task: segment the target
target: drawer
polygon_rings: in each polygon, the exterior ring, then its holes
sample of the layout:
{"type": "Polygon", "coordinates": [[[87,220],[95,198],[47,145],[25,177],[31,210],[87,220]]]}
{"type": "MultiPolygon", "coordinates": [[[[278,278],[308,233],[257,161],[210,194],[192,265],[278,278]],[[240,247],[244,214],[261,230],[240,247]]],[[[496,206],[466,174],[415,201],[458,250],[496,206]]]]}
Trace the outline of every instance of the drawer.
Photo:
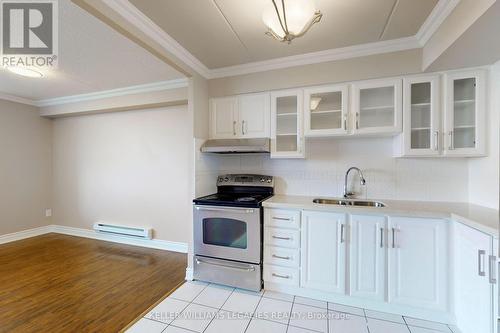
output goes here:
{"type": "Polygon", "coordinates": [[[296,210],[276,209],[269,209],[265,208],[265,217],[264,222],[265,226],[285,228],[289,228],[298,229],[300,228],[300,211],[296,210]]]}
{"type": "Polygon", "coordinates": [[[265,282],[269,282],[298,287],[300,278],[299,269],[269,265],[264,265],[264,272],[263,274],[265,282]]]}
{"type": "Polygon", "coordinates": [[[264,246],[264,263],[266,264],[299,268],[300,264],[300,250],[296,249],[291,249],[279,247],[271,246],[264,246]]]}
{"type": "Polygon", "coordinates": [[[264,241],[266,245],[298,249],[300,246],[300,231],[298,230],[277,228],[269,227],[264,227],[264,241]]]}

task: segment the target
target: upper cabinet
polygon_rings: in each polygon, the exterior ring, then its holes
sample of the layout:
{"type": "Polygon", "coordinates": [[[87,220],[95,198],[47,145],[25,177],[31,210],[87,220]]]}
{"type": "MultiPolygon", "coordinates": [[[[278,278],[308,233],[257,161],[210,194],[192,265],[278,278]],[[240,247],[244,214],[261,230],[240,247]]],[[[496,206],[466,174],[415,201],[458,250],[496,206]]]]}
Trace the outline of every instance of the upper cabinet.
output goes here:
{"type": "Polygon", "coordinates": [[[270,136],[270,93],[259,93],[255,94],[242,95],[233,97],[215,98],[210,100],[210,137],[214,139],[241,138],[264,138],[270,136]]]}
{"type": "Polygon", "coordinates": [[[328,86],[312,87],[304,90],[304,128],[305,136],[313,137],[318,136],[327,136],[346,135],[348,130],[348,85],[330,85],[328,86]]]}
{"type": "Polygon", "coordinates": [[[271,158],[304,158],[305,154],[305,150],[303,136],[303,91],[299,89],[291,90],[278,91],[271,93],[271,158]]]}
{"type": "Polygon", "coordinates": [[[485,112],[486,105],[485,100],[486,96],[485,85],[485,72],[481,70],[477,71],[473,71],[450,73],[446,74],[444,127],[445,131],[445,155],[464,156],[485,155],[485,112]]]}
{"type": "Polygon", "coordinates": [[[438,75],[433,75],[429,76],[421,76],[405,78],[403,86],[403,128],[402,143],[403,155],[408,156],[427,156],[438,155],[440,152],[440,138],[442,134],[440,123],[440,93],[439,85],[440,81],[438,75]]]}
{"type": "Polygon", "coordinates": [[[352,84],[352,99],[351,122],[353,126],[352,134],[395,134],[402,131],[402,79],[390,79],[374,80],[358,82],[352,84]]]}

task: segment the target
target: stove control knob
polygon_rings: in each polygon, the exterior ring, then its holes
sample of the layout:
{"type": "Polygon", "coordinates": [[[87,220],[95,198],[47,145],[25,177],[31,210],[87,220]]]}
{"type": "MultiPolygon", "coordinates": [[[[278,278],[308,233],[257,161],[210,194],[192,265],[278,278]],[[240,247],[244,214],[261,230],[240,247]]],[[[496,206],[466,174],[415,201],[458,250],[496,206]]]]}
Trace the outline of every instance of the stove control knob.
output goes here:
{"type": "Polygon", "coordinates": [[[225,182],[228,182],[229,180],[228,176],[227,178],[226,176],[224,179],[225,182]]]}
{"type": "Polygon", "coordinates": [[[223,180],[223,178],[221,177],[217,180],[220,182],[224,181],[223,180]]]}
{"type": "Polygon", "coordinates": [[[267,179],[267,182],[270,183],[273,181],[271,179],[267,179]]]}
{"type": "Polygon", "coordinates": [[[261,182],[265,182],[265,179],[263,178],[260,179],[261,182]]]}

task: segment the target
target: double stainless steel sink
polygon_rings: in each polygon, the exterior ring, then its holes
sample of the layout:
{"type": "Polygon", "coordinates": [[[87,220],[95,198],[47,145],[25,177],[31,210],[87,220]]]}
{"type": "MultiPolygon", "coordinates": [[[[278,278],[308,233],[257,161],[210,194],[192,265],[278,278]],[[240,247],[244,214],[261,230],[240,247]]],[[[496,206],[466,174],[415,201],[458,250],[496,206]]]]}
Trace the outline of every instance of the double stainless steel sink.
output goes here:
{"type": "Polygon", "coordinates": [[[378,208],[387,207],[384,203],[376,201],[365,200],[347,199],[333,199],[315,198],[317,199],[313,199],[313,203],[320,204],[336,205],[345,206],[351,206],[370,207],[374,207],[378,208]]]}

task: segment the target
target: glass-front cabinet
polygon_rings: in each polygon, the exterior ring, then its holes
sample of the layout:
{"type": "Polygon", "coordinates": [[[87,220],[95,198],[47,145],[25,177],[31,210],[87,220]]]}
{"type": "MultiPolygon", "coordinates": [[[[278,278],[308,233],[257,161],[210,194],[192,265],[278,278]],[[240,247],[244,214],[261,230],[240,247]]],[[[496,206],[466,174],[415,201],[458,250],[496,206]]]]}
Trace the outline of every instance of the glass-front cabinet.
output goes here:
{"type": "Polygon", "coordinates": [[[311,87],[304,90],[304,128],[305,136],[310,137],[343,135],[347,134],[348,128],[348,106],[348,85],[330,85],[328,86],[311,87]]]}
{"type": "Polygon", "coordinates": [[[292,90],[276,91],[271,94],[271,158],[304,158],[305,154],[303,135],[303,91],[299,89],[292,90]]]}
{"type": "Polygon", "coordinates": [[[402,132],[402,80],[398,78],[396,79],[386,79],[357,82],[352,84],[352,110],[353,134],[381,134],[385,133],[390,134],[396,134],[402,132]]]}
{"type": "Polygon", "coordinates": [[[403,143],[404,155],[409,156],[438,155],[440,151],[440,138],[441,134],[440,125],[440,105],[439,84],[440,80],[438,75],[422,76],[405,78],[403,86],[403,143]]]}
{"type": "Polygon", "coordinates": [[[485,72],[482,70],[451,73],[446,74],[445,120],[444,124],[445,130],[445,142],[444,153],[447,155],[464,155],[469,156],[485,154],[485,109],[486,105],[485,100],[485,72]]]}

